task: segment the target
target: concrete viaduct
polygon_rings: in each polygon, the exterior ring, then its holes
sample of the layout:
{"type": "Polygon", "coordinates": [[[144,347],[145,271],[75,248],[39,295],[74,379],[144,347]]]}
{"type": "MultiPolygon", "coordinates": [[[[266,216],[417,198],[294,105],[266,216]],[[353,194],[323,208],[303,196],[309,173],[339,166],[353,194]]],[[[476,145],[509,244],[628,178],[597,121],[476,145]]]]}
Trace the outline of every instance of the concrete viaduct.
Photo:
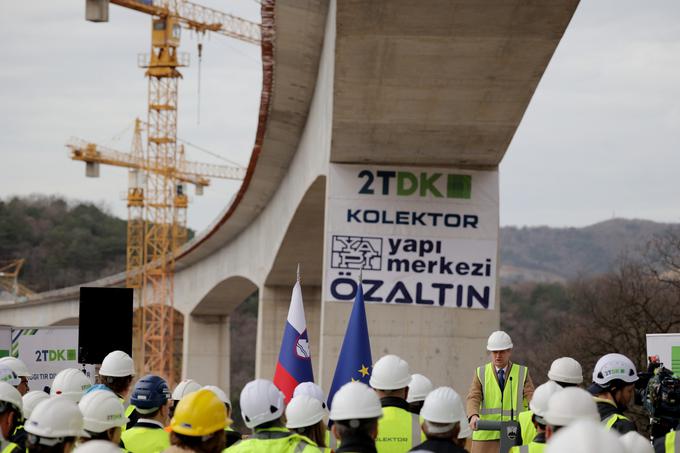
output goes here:
{"type": "MultiPolygon", "coordinates": [[[[184,247],[178,256],[175,280],[175,306],[184,316],[183,375],[229,389],[229,314],[255,290],[259,296],[255,376],[272,378],[297,265],[302,264],[304,300],[315,373],[323,388],[329,388],[351,304],[324,301],[322,295],[326,185],[329,163],[368,163],[486,169],[497,169],[536,88],[578,4],[578,0],[264,0],[262,8],[263,38],[263,84],[258,130],[245,181],[216,221],[184,247]]],[[[412,371],[425,373],[438,385],[452,385],[463,393],[469,382],[473,368],[485,358],[485,337],[499,326],[500,304],[492,311],[370,304],[366,306],[374,358],[393,352],[409,360],[412,371]]],[[[38,294],[27,301],[0,306],[1,324],[32,326],[74,323],[78,315],[78,287],[38,294]]],[[[87,284],[93,286],[122,286],[122,274],[87,284]]]]}

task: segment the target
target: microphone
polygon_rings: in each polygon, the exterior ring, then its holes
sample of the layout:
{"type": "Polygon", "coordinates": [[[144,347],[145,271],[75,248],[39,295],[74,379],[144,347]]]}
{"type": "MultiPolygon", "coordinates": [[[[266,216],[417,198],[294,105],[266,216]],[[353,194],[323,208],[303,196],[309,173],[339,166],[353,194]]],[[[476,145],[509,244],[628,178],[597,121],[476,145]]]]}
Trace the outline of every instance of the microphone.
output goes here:
{"type": "Polygon", "coordinates": [[[511,416],[510,420],[513,421],[514,421],[514,400],[512,392],[513,391],[513,387],[512,383],[513,379],[511,375],[509,378],[510,389],[511,405],[511,411],[510,409],[511,416]]]}

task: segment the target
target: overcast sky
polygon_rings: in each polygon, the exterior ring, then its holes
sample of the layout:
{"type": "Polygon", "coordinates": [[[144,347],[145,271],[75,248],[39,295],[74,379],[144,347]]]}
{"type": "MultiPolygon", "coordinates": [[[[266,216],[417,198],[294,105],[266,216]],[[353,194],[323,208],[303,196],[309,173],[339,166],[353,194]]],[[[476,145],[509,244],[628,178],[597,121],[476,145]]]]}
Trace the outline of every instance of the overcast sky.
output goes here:
{"type": "MultiPolygon", "coordinates": [[[[501,224],[506,225],[583,226],[616,216],[670,222],[680,220],[680,1],[583,0],[539,86],[501,166],[501,224]]],[[[130,150],[131,130],[135,116],[146,117],[147,83],[137,64],[137,54],[148,52],[150,28],[148,16],[111,5],[110,23],[92,23],[84,21],[84,0],[36,0],[28,2],[0,2],[0,165],[0,197],[33,193],[64,195],[70,199],[95,201],[121,217],[127,216],[123,198],[127,185],[126,170],[102,166],[100,179],[84,178],[84,163],[70,161],[65,144],[72,135],[126,151],[130,150]]],[[[180,89],[179,137],[246,165],[254,140],[261,83],[261,69],[258,47],[220,36],[204,37],[199,124],[198,115],[196,38],[186,32],[181,50],[191,53],[191,66],[184,69],[180,89]]],[[[209,224],[226,204],[238,184],[214,180],[203,197],[194,197],[189,210],[189,227],[200,230],[209,224]]],[[[200,0],[204,4],[259,22],[259,6],[252,0],[200,0]]],[[[189,148],[189,159],[219,163],[209,155],[189,148]]]]}

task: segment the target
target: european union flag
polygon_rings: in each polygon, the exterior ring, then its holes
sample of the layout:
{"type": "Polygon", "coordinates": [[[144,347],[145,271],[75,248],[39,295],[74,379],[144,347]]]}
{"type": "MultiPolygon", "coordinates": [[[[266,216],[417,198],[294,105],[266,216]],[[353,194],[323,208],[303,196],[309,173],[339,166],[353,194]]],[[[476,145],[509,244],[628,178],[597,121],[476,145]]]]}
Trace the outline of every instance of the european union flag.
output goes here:
{"type": "Polygon", "coordinates": [[[354,303],[342,345],[328,399],[329,407],[332,407],[332,401],[335,394],[344,384],[353,381],[359,381],[368,385],[371,371],[372,360],[362,285],[359,281],[354,303]]]}

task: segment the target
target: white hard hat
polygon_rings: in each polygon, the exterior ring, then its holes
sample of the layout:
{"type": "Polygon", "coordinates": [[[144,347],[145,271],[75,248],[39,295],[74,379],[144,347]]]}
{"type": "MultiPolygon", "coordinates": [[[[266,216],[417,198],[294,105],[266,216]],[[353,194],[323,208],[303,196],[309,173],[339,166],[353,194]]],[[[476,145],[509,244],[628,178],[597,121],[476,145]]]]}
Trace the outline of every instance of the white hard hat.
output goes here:
{"type": "Polygon", "coordinates": [[[546,446],[545,453],[620,453],[626,451],[618,436],[604,427],[601,423],[590,420],[578,420],[573,424],[558,431],[549,441],[546,446]]]}
{"type": "Polygon", "coordinates": [[[460,411],[462,407],[460,396],[451,387],[439,387],[428,394],[421,410],[420,415],[427,421],[445,424],[457,423],[466,418],[466,414],[460,411]]]}
{"type": "Polygon", "coordinates": [[[89,432],[100,433],[109,429],[126,425],[129,420],[125,415],[125,408],[116,395],[112,392],[105,390],[95,390],[85,395],[80,401],[78,407],[83,415],[84,423],[84,429],[89,432]]]}
{"type": "Polygon", "coordinates": [[[317,399],[322,402],[322,406],[326,409],[327,408],[326,401],[326,396],[321,387],[313,382],[302,382],[296,386],[294,390],[293,397],[300,395],[307,395],[317,399]]]}
{"type": "Polygon", "coordinates": [[[230,399],[229,399],[224,391],[220,388],[216,386],[212,385],[207,385],[202,387],[204,389],[209,390],[215,394],[218,398],[221,401],[227,405],[228,405],[230,409],[232,407],[230,399]]]}
{"type": "Polygon", "coordinates": [[[608,387],[611,381],[616,380],[621,380],[627,383],[635,383],[638,379],[636,368],[632,361],[627,357],[621,354],[615,353],[611,353],[605,355],[598,360],[593,371],[593,382],[604,388],[608,387]]]}
{"type": "Polygon", "coordinates": [[[548,372],[548,378],[553,381],[572,384],[581,384],[583,381],[583,374],[581,365],[575,359],[568,357],[561,357],[553,361],[548,372]]]}
{"type": "Polygon", "coordinates": [[[0,366],[4,366],[8,367],[14,371],[18,377],[24,377],[28,377],[27,378],[32,376],[24,362],[17,358],[9,356],[11,357],[6,357],[0,358],[0,366]]]}
{"type": "Polygon", "coordinates": [[[39,403],[32,412],[31,416],[25,423],[25,431],[39,437],[50,438],[73,437],[90,437],[89,433],[83,430],[83,416],[78,407],[73,401],[65,398],[51,398],[39,403]]]}
{"type": "Polygon", "coordinates": [[[202,388],[200,384],[192,379],[185,379],[178,384],[175,388],[172,394],[172,399],[178,401],[182,399],[186,395],[202,388]]]}
{"type": "Polygon", "coordinates": [[[382,408],[376,392],[366,385],[360,382],[351,382],[342,386],[335,394],[331,403],[330,419],[336,421],[378,418],[382,416],[382,408]]]}
{"type": "Polygon", "coordinates": [[[310,427],[322,420],[326,413],[325,407],[323,406],[321,401],[308,395],[301,394],[292,398],[285,410],[287,420],[286,427],[290,429],[310,427]]]}
{"type": "Polygon", "coordinates": [[[99,373],[100,376],[118,377],[135,376],[134,363],[131,357],[127,353],[117,350],[108,354],[104,359],[100,368],[99,373]]]}
{"type": "Polygon", "coordinates": [[[86,391],[92,386],[91,382],[83,372],[74,368],[68,368],[59,372],[56,376],[51,387],[50,394],[52,397],[59,396],[59,397],[63,396],[77,403],[78,403],[86,391]]]}
{"type": "Polygon", "coordinates": [[[18,390],[13,386],[9,383],[0,381],[0,400],[13,405],[23,414],[23,404],[22,397],[18,390]]]}
{"type": "Polygon", "coordinates": [[[495,331],[488,337],[487,346],[487,351],[500,351],[509,349],[513,348],[513,344],[510,336],[506,332],[502,331],[495,331]]]}
{"type": "Polygon", "coordinates": [[[599,412],[591,394],[581,388],[575,387],[567,387],[555,393],[549,398],[547,411],[543,417],[551,426],[566,426],[579,419],[588,419],[596,422],[600,421],[599,412]]]}
{"type": "Polygon", "coordinates": [[[654,448],[651,443],[649,439],[647,439],[639,433],[634,431],[630,431],[620,437],[620,440],[623,445],[628,453],[654,453],[654,448]]]}
{"type": "Polygon", "coordinates": [[[16,387],[21,383],[21,379],[17,375],[10,367],[6,366],[0,366],[0,382],[5,382],[15,387],[16,387]]]}
{"type": "Polygon", "coordinates": [[[122,449],[109,441],[101,440],[91,440],[82,443],[72,451],[74,453],[120,453],[122,449]]]}
{"type": "Polygon", "coordinates": [[[408,363],[396,355],[389,354],[380,358],[374,365],[369,383],[372,388],[380,390],[394,390],[408,387],[411,380],[411,375],[409,369],[408,363]]]}
{"type": "Polygon", "coordinates": [[[285,407],[283,394],[271,381],[263,379],[257,379],[246,384],[241,393],[240,398],[241,413],[247,427],[252,429],[264,423],[278,419],[282,416],[285,407]]]}
{"type": "Polygon", "coordinates": [[[411,403],[419,401],[424,401],[429,392],[431,392],[434,388],[432,382],[425,376],[421,374],[413,374],[410,382],[408,386],[409,390],[407,400],[407,402],[411,403]]]}
{"type": "Polygon", "coordinates": [[[23,414],[24,418],[29,418],[34,408],[42,401],[49,399],[50,395],[45,392],[40,390],[36,390],[34,391],[30,391],[22,396],[23,410],[23,414]]]}
{"type": "Polygon", "coordinates": [[[548,403],[552,395],[564,389],[562,387],[553,381],[548,381],[545,383],[538,386],[535,390],[529,405],[530,410],[539,418],[543,419],[548,409],[548,403]]]}

